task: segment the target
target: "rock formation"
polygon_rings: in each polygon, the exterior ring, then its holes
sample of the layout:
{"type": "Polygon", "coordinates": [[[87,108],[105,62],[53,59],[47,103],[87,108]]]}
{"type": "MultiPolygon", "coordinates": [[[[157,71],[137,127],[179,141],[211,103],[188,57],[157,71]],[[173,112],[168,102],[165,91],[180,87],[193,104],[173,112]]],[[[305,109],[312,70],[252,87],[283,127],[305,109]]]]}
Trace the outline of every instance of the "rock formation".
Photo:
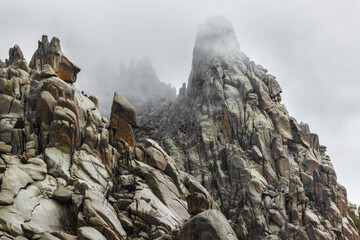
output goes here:
{"type": "Polygon", "coordinates": [[[49,44],[48,37],[44,35],[41,41],[38,42],[38,48],[34,54],[30,62],[30,67],[37,70],[37,74],[33,74],[33,78],[35,79],[41,71],[41,77],[47,77],[55,75],[61,79],[66,82],[71,83],[75,83],[77,74],[80,70],[80,68],[74,64],[62,53],[60,45],[60,41],[57,37],[53,37],[49,44]]]}
{"type": "Polygon", "coordinates": [[[89,98],[72,86],[80,69],[68,60],[61,51],[58,38],[53,38],[50,43],[44,35],[28,67],[19,47],[15,45],[9,52],[9,60],[0,63],[0,239],[60,239],[64,240],[135,239],[194,239],[191,232],[195,231],[205,239],[210,235],[215,239],[238,239],[219,207],[204,187],[189,174],[179,170],[174,161],[154,140],[146,139],[143,144],[136,143],[131,127],[138,127],[137,117],[134,110],[121,94],[114,95],[110,124],[106,118],[101,116],[96,106],[96,98],[89,98]]]}
{"type": "MultiPolygon", "coordinates": [[[[231,24],[223,17],[213,17],[200,27],[196,39],[193,55],[192,68],[187,86],[183,86],[176,101],[162,103],[158,108],[140,117],[141,128],[137,132],[138,139],[152,138],[158,141],[175,161],[179,169],[190,174],[206,188],[229,220],[238,235],[256,239],[355,239],[360,239],[354,223],[349,216],[346,189],[338,183],[330,157],[325,154],[326,147],[320,146],[318,136],[310,131],[309,126],[289,116],[285,106],[281,104],[281,88],[276,78],[268,73],[266,69],[250,60],[239,48],[239,44],[231,24]]],[[[204,239],[202,229],[193,230],[192,224],[211,221],[202,219],[212,213],[201,213],[185,224],[181,236],[190,236],[190,232],[198,234],[192,238],[204,239]]],[[[199,197],[197,206],[203,206],[199,197]]]]}

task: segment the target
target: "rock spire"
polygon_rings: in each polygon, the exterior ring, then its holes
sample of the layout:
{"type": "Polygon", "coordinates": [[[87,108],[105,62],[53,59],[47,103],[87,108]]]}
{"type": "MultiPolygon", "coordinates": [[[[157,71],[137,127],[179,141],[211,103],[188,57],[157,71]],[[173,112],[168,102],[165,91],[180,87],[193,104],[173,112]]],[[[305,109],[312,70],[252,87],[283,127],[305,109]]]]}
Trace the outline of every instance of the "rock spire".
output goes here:
{"type": "Polygon", "coordinates": [[[191,73],[188,82],[187,94],[183,94],[176,101],[164,103],[150,114],[139,117],[142,128],[137,133],[138,137],[156,139],[175,160],[180,169],[193,175],[209,192],[218,204],[239,236],[246,236],[258,239],[359,239],[359,235],[347,211],[348,205],[345,188],[338,183],[334,169],[329,156],[325,154],[324,147],[319,145],[319,137],[310,131],[309,126],[291,117],[281,101],[282,90],[276,78],[268,73],[264,67],[256,64],[240,51],[238,42],[231,24],[224,17],[213,17],[200,26],[195,43],[191,73]]]}

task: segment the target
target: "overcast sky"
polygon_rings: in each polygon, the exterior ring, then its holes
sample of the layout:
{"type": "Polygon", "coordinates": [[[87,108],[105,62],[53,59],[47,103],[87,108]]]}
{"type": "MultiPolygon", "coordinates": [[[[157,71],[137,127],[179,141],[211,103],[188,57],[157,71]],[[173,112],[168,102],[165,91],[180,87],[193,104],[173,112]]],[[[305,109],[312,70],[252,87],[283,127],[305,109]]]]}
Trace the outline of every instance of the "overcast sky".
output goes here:
{"type": "Polygon", "coordinates": [[[292,116],[299,121],[309,123],[311,131],[319,134],[321,144],[326,145],[336,170],[339,182],[347,188],[349,200],[360,205],[359,171],[360,161],[357,151],[360,147],[360,81],[359,77],[360,61],[360,1],[356,0],[332,1],[314,0],[303,0],[299,1],[287,0],[209,1],[141,0],[115,1],[95,0],[73,1],[69,0],[55,1],[50,0],[32,1],[7,0],[1,2],[0,27],[0,59],[8,58],[8,49],[16,43],[20,46],[29,62],[42,34],[59,37],[63,51],[67,57],[82,68],[78,76],[77,87],[96,95],[95,81],[100,81],[97,76],[105,76],[101,81],[105,84],[115,84],[108,81],[109,69],[115,73],[120,60],[128,62],[133,58],[150,57],[160,80],[174,85],[178,88],[182,82],[187,82],[190,71],[194,41],[198,25],[213,15],[223,15],[232,22],[240,43],[240,47],[252,60],[268,69],[270,74],[276,76],[283,89],[283,101],[292,116]]]}

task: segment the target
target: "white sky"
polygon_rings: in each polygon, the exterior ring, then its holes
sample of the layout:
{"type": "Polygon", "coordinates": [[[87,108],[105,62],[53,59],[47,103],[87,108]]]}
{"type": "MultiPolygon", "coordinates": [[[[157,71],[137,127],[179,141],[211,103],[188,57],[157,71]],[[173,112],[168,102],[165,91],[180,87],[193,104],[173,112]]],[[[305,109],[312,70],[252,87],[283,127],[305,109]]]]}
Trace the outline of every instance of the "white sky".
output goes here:
{"type": "Polygon", "coordinates": [[[103,84],[116,84],[109,77],[108,69],[114,69],[114,75],[121,59],[128,63],[132,58],[150,57],[160,80],[166,82],[170,82],[178,88],[183,82],[187,82],[190,71],[193,46],[198,25],[213,15],[222,15],[228,18],[233,24],[240,43],[240,47],[252,60],[268,69],[270,74],[276,76],[283,89],[283,102],[293,117],[309,124],[311,130],[319,135],[321,144],[327,146],[339,180],[348,189],[348,197],[351,202],[360,204],[359,174],[360,164],[357,152],[360,147],[360,81],[358,72],[360,63],[360,1],[356,0],[333,1],[285,0],[261,1],[257,0],[237,1],[224,0],[220,1],[130,0],[107,1],[93,0],[62,1],[46,0],[9,0],[1,2],[0,27],[0,59],[8,58],[8,51],[15,43],[20,46],[29,62],[42,34],[60,37],[63,52],[82,69],[78,76],[77,88],[96,95],[95,81],[99,81],[98,76],[104,76],[103,84]]]}

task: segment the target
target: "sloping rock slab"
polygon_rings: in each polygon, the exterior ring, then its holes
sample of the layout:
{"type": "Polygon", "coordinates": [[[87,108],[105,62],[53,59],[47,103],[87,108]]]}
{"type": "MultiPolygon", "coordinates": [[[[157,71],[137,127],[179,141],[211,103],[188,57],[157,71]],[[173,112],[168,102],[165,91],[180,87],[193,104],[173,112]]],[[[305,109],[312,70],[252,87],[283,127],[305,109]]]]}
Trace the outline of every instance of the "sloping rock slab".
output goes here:
{"type": "Polygon", "coordinates": [[[184,224],[179,234],[176,239],[181,240],[236,240],[237,238],[235,234],[224,215],[220,212],[216,210],[212,209],[213,210],[208,210],[201,213],[197,215],[184,224]]]}

